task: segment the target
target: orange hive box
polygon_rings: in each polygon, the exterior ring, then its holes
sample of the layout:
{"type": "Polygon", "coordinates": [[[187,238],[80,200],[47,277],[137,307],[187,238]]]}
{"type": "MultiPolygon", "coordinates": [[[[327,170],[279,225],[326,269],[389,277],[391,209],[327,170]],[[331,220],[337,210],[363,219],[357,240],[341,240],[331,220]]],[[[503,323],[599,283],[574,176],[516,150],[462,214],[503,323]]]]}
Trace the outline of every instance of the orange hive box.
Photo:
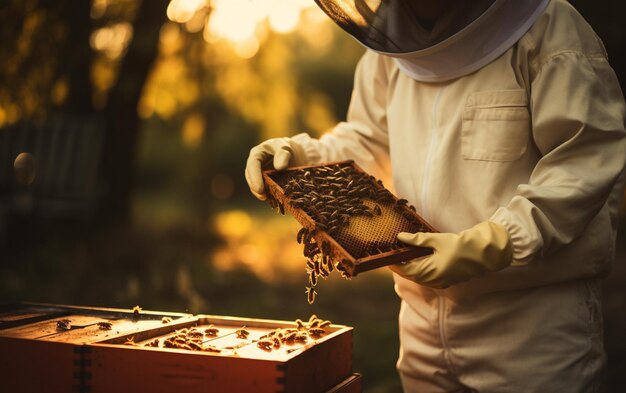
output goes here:
{"type": "Polygon", "coordinates": [[[285,341],[273,348],[265,349],[256,344],[264,336],[298,330],[297,322],[204,315],[195,315],[141,311],[138,317],[130,310],[103,309],[22,304],[17,307],[0,309],[0,350],[8,364],[1,371],[4,385],[11,391],[82,391],[86,392],[137,391],[162,392],[183,391],[187,393],[200,392],[357,392],[361,392],[361,376],[352,372],[352,328],[327,323],[322,333],[305,327],[298,331],[307,337],[298,341],[285,341]],[[164,342],[184,335],[196,336],[202,351],[167,347],[164,342]],[[58,323],[69,318],[77,329],[59,329],[58,323]],[[96,323],[103,320],[112,323],[111,330],[101,330],[96,323]],[[2,322],[21,319],[23,322],[4,327],[2,322]],[[171,322],[163,323],[162,317],[172,318],[171,322]],[[25,319],[17,315],[33,314],[25,319]]]}
{"type": "Polygon", "coordinates": [[[169,313],[141,312],[137,315],[131,310],[89,307],[65,306],[30,303],[0,304],[0,354],[2,354],[2,366],[0,372],[3,388],[11,392],[61,392],[84,391],[86,378],[89,374],[83,356],[87,344],[150,329],[160,328],[163,324],[162,319],[166,317],[174,321],[192,316],[187,314],[169,313]],[[97,323],[103,323],[102,328],[97,323]]]}

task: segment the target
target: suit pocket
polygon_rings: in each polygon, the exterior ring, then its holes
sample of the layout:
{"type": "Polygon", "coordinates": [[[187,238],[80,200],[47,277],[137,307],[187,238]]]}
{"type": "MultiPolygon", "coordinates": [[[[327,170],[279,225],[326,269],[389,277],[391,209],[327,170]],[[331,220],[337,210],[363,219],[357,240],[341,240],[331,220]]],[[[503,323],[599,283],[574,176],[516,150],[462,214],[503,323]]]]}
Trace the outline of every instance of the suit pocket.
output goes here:
{"type": "Polygon", "coordinates": [[[467,160],[498,161],[504,162],[514,161],[522,157],[527,150],[531,131],[531,124],[527,96],[524,89],[514,90],[484,91],[472,93],[468,97],[462,117],[462,157],[467,160]]]}

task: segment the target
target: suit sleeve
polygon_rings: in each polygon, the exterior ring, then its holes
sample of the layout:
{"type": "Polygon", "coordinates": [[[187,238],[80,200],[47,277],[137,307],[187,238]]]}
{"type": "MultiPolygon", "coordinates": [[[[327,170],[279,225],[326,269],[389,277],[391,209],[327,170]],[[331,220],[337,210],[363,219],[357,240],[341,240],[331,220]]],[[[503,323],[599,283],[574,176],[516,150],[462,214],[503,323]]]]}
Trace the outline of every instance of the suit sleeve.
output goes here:
{"type": "Polygon", "coordinates": [[[606,204],[621,185],[620,177],[623,173],[626,160],[626,134],[624,128],[624,101],[617,78],[603,55],[591,56],[572,51],[554,55],[542,65],[532,82],[530,108],[532,119],[532,136],[541,156],[527,184],[521,184],[509,204],[498,209],[490,220],[502,225],[508,230],[513,247],[514,264],[523,265],[535,259],[547,256],[580,237],[588,225],[606,204]]]}

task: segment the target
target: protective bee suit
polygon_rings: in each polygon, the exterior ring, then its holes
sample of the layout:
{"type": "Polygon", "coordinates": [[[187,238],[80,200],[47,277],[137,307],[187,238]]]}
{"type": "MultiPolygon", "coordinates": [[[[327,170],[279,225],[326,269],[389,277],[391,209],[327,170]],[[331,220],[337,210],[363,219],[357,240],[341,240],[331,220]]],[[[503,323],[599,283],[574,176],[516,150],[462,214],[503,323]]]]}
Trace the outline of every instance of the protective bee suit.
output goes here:
{"type": "MultiPolygon", "coordinates": [[[[402,28],[379,15],[410,15],[392,7],[373,7],[395,2],[319,1],[321,8],[369,49],[360,60],[355,73],[355,84],[347,119],[317,140],[305,134],[267,141],[252,149],[245,173],[253,193],[263,199],[260,163],[273,159],[274,167],[352,159],[373,175],[385,179],[391,175],[396,194],[416,206],[418,213],[444,234],[459,234],[486,223],[504,234],[505,247],[496,253],[504,263],[458,280],[435,285],[414,276],[419,260],[393,268],[396,291],[402,300],[399,322],[401,346],[398,368],[405,392],[598,392],[604,361],[598,280],[609,271],[614,254],[618,207],[622,196],[626,158],[625,105],[616,76],[609,65],[603,45],[582,17],[565,0],[539,1],[451,1],[458,10],[442,16],[422,41],[415,39],[400,40],[402,28]]],[[[435,255],[446,255],[445,246],[457,239],[445,237],[435,255]]],[[[417,245],[420,235],[405,234],[400,240],[417,245]]],[[[414,30],[408,37],[420,37],[414,30]]]]}

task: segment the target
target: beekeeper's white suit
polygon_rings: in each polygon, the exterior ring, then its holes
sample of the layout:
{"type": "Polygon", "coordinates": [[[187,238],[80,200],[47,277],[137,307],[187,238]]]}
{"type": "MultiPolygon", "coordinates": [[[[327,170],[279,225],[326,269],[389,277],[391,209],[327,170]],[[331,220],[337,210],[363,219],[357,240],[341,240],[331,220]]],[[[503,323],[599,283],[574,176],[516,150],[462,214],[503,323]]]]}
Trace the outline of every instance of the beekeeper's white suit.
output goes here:
{"type": "MultiPolygon", "coordinates": [[[[618,206],[622,196],[626,150],[624,100],[602,44],[585,20],[564,0],[450,2],[463,5],[474,4],[477,16],[465,11],[465,22],[445,15],[442,19],[454,30],[433,26],[430,43],[428,32],[408,31],[409,41],[401,42],[402,24],[385,23],[384,17],[370,23],[368,30],[347,17],[365,3],[358,1],[337,16],[333,1],[317,1],[340,25],[369,47],[357,66],[354,89],[347,120],[317,140],[305,135],[270,140],[252,149],[245,172],[253,194],[264,199],[260,164],[273,158],[274,167],[351,159],[378,178],[392,176],[396,195],[407,199],[441,234],[400,234],[400,241],[434,248],[434,256],[393,266],[396,290],[402,300],[399,322],[401,345],[398,367],[405,392],[596,392],[605,361],[599,300],[599,278],[608,272],[614,253],[618,206]]],[[[388,6],[387,16],[399,12],[388,6]]]]}

